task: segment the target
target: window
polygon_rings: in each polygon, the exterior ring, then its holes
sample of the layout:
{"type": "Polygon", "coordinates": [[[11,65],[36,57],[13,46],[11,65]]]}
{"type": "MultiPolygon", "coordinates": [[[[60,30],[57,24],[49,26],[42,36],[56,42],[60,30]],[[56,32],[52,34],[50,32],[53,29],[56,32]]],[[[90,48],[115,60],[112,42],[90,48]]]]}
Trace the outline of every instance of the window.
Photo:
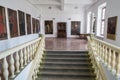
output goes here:
{"type": "Polygon", "coordinates": [[[104,33],[105,23],[105,17],[106,7],[106,3],[103,4],[98,7],[98,13],[97,26],[97,36],[104,37],[104,33]]]}
{"type": "Polygon", "coordinates": [[[100,35],[103,36],[104,32],[105,20],[105,15],[106,7],[103,7],[101,13],[101,26],[100,31],[100,35]]]}

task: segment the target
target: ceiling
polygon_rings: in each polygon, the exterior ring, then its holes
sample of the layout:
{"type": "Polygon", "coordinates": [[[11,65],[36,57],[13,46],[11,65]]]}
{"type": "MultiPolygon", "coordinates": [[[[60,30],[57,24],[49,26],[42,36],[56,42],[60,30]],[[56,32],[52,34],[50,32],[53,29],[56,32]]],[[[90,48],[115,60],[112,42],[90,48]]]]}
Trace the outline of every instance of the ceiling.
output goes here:
{"type": "Polygon", "coordinates": [[[86,7],[91,5],[95,3],[97,0],[26,0],[28,1],[36,7],[39,8],[44,8],[42,7],[50,9],[56,8],[62,11],[64,11],[64,10],[69,8],[69,9],[73,8],[74,9],[78,9],[82,7],[86,7]]]}

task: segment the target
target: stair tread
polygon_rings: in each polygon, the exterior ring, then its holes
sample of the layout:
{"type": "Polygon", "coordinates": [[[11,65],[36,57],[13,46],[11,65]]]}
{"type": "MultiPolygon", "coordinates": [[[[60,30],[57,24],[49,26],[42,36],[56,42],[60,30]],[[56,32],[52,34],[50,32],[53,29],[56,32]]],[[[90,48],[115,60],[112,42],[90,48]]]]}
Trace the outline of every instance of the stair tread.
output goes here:
{"type": "Polygon", "coordinates": [[[69,71],[42,71],[39,73],[37,74],[44,74],[57,75],[94,75],[90,73],[92,72],[76,72],[68,70],[69,71]]]}
{"type": "Polygon", "coordinates": [[[51,77],[53,78],[48,77],[50,78],[42,77],[37,79],[38,80],[95,80],[95,79],[90,77],[80,78],[61,78],[63,77],[57,78],[55,78],[51,77]]]}
{"type": "Polygon", "coordinates": [[[38,74],[38,79],[36,80],[95,80],[94,68],[93,70],[92,65],[90,62],[91,60],[90,61],[89,56],[87,52],[83,52],[75,51],[77,52],[72,51],[74,52],[70,51],[47,51],[47,52],[44,59],[42,60],[44,60],[42,64],[41,68],[39,68],[40,72],[38,74]]]}
{"type": "Polygon", "coordinates": [[[83,53],[88,53],[88,51],[45,51],[48,53],[56,53],[54,54],[61,53],[80,53],[78,54],[83,53]]]}
{"type": "Polygon", "coordinates": [[[49,54],[49,53],[45,55],[59,55],[64,56],[68,55],[69,57],[69,55],[74,56],[80,56],[85,55],[85,56],[89,54],[83,54],[85,53],[80,54],[76,53],[78,54],[74,53],[70,54],[69,53],[65,54],[67,53],[62,54],[64,53],[60,54],[55,54],[53,53],[49,54]]]}
{"type": "Polygon", "coordinates": [[[45,58],[45,60],[49,59],[47,60],[51,59],[56,60],[91,60],[87,57],[81,58],[76,58],[72,57],[74,58],[64,57],[66,58],[62,57],[49,57],[45,58]]]}
{"type": "Polygon", "coordinates": [[[93,69],[88,67],[90,66],[54,66],[56,67],[49,66],[45,66],[41,69],[74,69],[72,70],[76,69],[80,70],[81,69],[93,69]]]}
{"type": "Polygon", "coordinates": [[[47,64],[54,64],[58,65],[57,64],[65,65],[69,64],[67,65],[73,65],[86,64],[92,64],[89,62],[52,62],[46,61],[45,60],[44,65],[47,64]]]}

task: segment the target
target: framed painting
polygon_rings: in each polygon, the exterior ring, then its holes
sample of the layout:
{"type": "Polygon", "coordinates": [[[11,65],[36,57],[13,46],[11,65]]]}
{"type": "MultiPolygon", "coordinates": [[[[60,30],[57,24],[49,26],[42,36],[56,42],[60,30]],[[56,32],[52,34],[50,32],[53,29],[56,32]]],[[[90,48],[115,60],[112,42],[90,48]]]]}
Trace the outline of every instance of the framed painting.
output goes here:
{"type": "Polygon", "coordinates": [[[7,33],[6,22],[5,9],[4,7],[0,6],[0,40],[7,39],[7,33]]]}
{"type": "Polygon", "coordinates": [[[40,23],[38,19],[36,19],[36,32],[39,33],[40,31],[40,23]]]}
{"type": "Polygon", "coordinates": [[[27,34],[31,34],[31,15],[30,14],[26,14],[26,18],[27,30],[27,34]]]}
{"type": "Polygon", "coordinates": [[[71,35],[79,35],[80,33],[80,28],[81,22],[79,21],[71,21],[71,35]]]}
{"type": "Polygon", "coordinates": [[[35,18],[32,18],[32,21],[33,33],[36,33],[36,22],[35,18]]]}
{"type": "Polygon", "coordinates": [[[97,32],[96,31],[96,21],[97,23],[96,18],[95,16],[93,19],[93,33],[97,32]]]}
{"type": "Polygon", "coordinates": [[[18,29],[17,16],[17,11],[13,10],[8,8],[8,17],[9,23],[10,35],[12,37],[17,37],[18,35],[18,29]]]}
{"type": "Polygon", "coordinates": [[[53,34],[53,21],[51,20],[46,20],[45,23],[45,34],[53,34]]]}
{"type": "Polygon", "coordinates": [[[107,31],[107,38],[110,39],[115,40],[116,38],[116,33],[117,21],[117,16],[112,17],[108,18],[108,22],[107,31]]]}
{"type": "Polygon", "coordinates": [[[19,10],[18,11],[19,23],[20,35],[25,35],[26,31],[25,33],[25,13],[19,10]]]}

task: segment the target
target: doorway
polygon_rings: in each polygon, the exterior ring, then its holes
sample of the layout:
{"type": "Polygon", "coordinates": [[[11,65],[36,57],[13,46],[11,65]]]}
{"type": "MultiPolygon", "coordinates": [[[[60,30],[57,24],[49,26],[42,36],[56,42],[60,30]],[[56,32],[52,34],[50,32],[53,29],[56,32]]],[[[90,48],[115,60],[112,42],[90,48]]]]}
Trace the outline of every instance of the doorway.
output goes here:
{"type": "Polygon", "coordinates": [[[60,38],[66,38],[67,37],[66,30],[66,22],[58,22],[57,25],[57,37],[60,38]]]}

